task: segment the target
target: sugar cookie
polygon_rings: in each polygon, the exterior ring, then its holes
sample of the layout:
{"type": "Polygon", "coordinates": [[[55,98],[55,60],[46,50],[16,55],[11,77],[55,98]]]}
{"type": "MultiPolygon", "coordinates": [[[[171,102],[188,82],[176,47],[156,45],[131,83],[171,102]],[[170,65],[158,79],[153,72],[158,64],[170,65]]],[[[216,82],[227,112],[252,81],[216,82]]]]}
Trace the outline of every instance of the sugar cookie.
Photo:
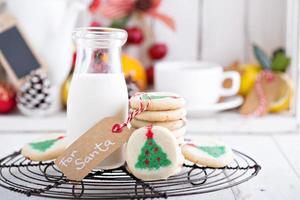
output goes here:
{"type": "Polygon", "coordinates": [[[231,149],[223,143],[217,140],[215,140],[208,138],[203,138],[203,139],[195,141],[189,141],[181,146],[182,152],[185,158],[190,161],[201,165],[209,167],[218,168],[226,166],[230,164],[233,160],[233,153],[231,149]]]}
{"type": "Polygon", "coordinates": [[[33,141],[27,144],[23,147],[21,152],[23,156],[35,161],[42,161],[55,159],[57,157],[66,149],[66,145],[65,136],[61,134],[49,134],[49,135],[33,141]]]}
{"type": "Polygon", "coordinates": [[[180,108],[175,110],[159,111],[145,111],[136,116],[135,118],[139,120],[150,121],[162,122],[179,120],[185,118],[185,117],[187,113],[185,109],[184,108],[180,108]]]}
{"type": "Polygon", "coordinates": [[[128,141],[126,147],[126,160],[128,167],[129,171],[135,176],[140,179],[145,180],[155,180],[166,179],[170,176],[175,174],[178,169],[179,162],[180,160],[178,150],[178,145],[174,135],[167,129],[163,127],[157,126],[149,126],[137,129],[133,132],[128,141]]]}
{"type": "Polygon", "coordinates": [[[133,96],[130,100],[130,107],[136,109],[140,108],[141,100],[142,98],[142,104],[145,105],[148,103],[150,97],[151,101],[151,102],[147,109],[148,110],[153,111],[153,110],[157,111],[166,110],[171,110],[178,109],[184,107],[185,103],[185,101],[183,98],[176,94],[167,92],[151,92],[147,93],[142,93],[138,95],[133,96]]]}
{"type": "Polygon", "coordinates": [[[139,128],[150,125],[157,126],[161,126],[167,128],[172,131],[172,130],[176,130],[181,128],[185,125],[185,121],[181,119],[179,120],[172,121],[160,122],[154,121],[156,122],[140,120],[136,119],[134,119],[131,121],[131,125],[135,128],[139,128]]]}

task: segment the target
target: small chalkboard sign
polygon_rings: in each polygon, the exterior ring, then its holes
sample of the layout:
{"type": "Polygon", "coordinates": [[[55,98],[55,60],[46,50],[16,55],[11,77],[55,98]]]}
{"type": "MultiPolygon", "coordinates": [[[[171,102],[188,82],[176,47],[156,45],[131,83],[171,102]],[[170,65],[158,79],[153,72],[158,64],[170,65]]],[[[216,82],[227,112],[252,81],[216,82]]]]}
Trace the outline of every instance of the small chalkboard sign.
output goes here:
{"type": "Polygon", "coordinates": [[[0,61],[3,66],[7,72],[7,73],[17,88],[21,80],[32,71],[38,69],[42,68],[43,65],[34,52],[32,48],[24,35],[20,30],[20,29],[17,25],[16,21],[13,16],[6,12],[5,12],[0,15],[0,61]]]}

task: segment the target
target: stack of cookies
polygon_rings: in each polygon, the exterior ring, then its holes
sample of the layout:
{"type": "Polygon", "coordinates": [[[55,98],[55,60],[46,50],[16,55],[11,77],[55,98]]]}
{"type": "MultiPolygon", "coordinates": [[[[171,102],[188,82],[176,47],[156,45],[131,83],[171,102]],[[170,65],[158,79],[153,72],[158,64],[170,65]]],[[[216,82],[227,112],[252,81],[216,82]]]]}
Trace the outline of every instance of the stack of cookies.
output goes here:
{"type": "Polygon", "coordinates": [[[141,107],[141,103],[144,107],[150,100],[150,103],[147,110],[138,115],[132,120],[131,124],[133,128],[140,128],[149,125],[166,127],[165,128],[169,129],[173,133],[177,140],[180,145],[184,142],[184,135],[186,131],[185,125],[186,109],[184,108],[185,100],[181,97],[176,94],[172,93],[160,92],[151,92],[149,93],[142,93],[138,95],[133,96],[130,101],[130,105],[131,109],[138,109],[141,107]]]}

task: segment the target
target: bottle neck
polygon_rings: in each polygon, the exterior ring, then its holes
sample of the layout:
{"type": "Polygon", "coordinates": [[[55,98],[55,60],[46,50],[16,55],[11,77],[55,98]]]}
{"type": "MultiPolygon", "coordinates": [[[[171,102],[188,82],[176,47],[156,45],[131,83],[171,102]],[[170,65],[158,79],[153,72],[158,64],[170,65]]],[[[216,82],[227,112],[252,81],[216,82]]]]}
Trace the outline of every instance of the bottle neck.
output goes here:
{"type": "Polygon", "coordinates": [[[121,64],[121,47],[125,44],[127,37],[127,32],[120,29],[106,28],[84,27],[81,28],[77,28],[73,33],[73,38],[76,44],[77,50],[77,56],[75,69],[75,73],[79,74],[84,73],[122,73],[121,64]]]}
{"type": "Polygon", "coordinates": [[[113,46],[115,47],[103,48],[92,47],[83,45],[78,45],[77,48],[77,56],[76,61],[75,72],[76,74],[91,73],[122,73],[121,64],[121,47],[113,46]]]}

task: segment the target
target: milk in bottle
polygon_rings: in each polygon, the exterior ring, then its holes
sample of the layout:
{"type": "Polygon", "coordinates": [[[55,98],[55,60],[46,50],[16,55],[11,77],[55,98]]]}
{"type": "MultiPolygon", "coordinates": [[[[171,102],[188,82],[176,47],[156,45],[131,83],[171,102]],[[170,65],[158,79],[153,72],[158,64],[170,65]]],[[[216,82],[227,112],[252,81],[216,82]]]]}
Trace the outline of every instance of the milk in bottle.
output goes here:
{"type": "MultiPolygon", "coordinates": [[[[122,72],[120,58],[121,47],[126,41],[127,37],[127,33],[121,29],[87,27],[89,28],[80,28],[76,29],[73,35],[76,44],[77,52],[75,71],[71,84],[68,98],[67,109],[67,137],[70,144],[81,135],[103,118],[113,116],[120,116],[123,122],[127,118],[128,106],[128,95],[124,76],[122,72]]],[[[116,168],[124,164],[124,147],[123,146],[99,164],[100,169],[109,169],[116,168]]]]}

